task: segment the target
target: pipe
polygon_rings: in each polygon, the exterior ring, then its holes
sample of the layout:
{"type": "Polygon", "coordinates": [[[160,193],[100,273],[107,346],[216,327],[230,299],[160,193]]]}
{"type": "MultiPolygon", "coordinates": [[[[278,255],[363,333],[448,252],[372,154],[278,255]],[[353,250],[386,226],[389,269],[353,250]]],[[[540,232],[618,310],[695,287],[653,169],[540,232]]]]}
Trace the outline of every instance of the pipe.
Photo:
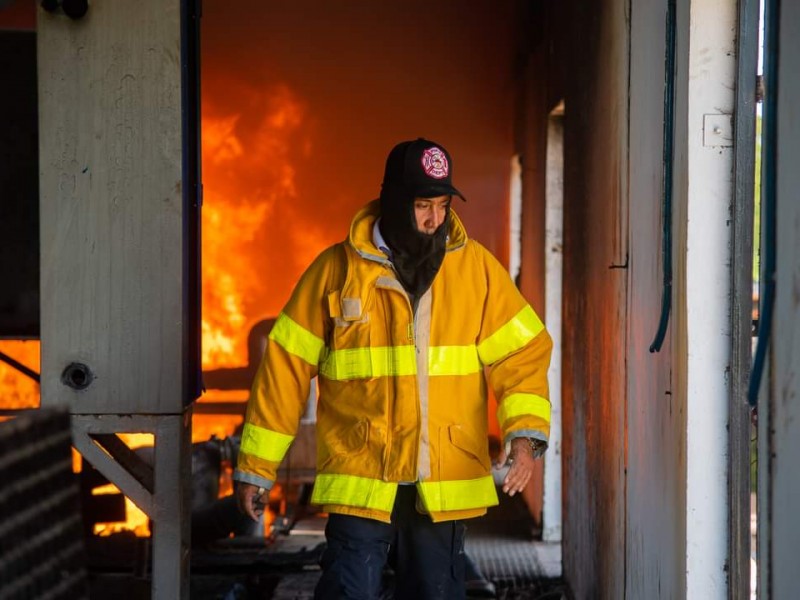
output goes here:
{"type": "Polygon", "coordinates": [[[672,195],[673,173],[674,115],[674,106],[676,35],[676,0],[668,0],[667,7],[666,30],[665,68],[663,143],[662,163],[663,167],[662,194],[662,218],[663,224],[662,251],[663,281],[661,310],[657,332],[649,349],[651,353],[660,351],[667,331],[671,307],[672,285],[672,195]]]}

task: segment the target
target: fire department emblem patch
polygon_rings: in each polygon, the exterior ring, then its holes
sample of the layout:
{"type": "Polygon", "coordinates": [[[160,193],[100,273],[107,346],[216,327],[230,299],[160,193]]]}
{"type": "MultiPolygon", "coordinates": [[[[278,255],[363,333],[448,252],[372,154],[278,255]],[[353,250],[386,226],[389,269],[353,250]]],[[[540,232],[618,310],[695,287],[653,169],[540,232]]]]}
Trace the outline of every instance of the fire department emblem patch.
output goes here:
{"type": "Polygon", "coordinates": [[[432,147],[424,150],[421,160],[424,171],[429,176],[436,179],[441,179],[447,177],[449,172],[449,167],[447,159],[443,151],[437,147],[432,147]]]}

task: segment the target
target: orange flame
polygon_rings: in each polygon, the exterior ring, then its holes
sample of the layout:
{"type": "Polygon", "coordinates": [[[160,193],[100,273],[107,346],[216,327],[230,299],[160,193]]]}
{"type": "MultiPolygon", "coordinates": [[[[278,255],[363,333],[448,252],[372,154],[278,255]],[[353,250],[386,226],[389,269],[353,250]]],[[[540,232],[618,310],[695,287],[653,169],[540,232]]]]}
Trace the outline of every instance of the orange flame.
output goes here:
{"type": "MultiPolygon", "coordinates": [[[[291,282],[297,275],[298,265],[305,266],[327,244],[319,234],[319,227],[305,223],[300,227],[287,228],[281,222],[271,224],[290,248],[290,260],[274,254],[287,250],[284,244],[265,248],[265,227],[270,219],[275,220],[277,204],[288,205],[297,198],[295,161],[298,154],[309,155],[310,143],[297,140],[305,117],[304,106],[287,86],[278,85],[266,90],[246,90],[241,96],[243,112],[225,113],[215,109],[213,102],[205,98],[202,122],[204,198],[202,232],[203,293],[202,364],[204,369],[238,367],[247,364],[246,341],[250,325],[264,318],[275,315],[285,299],[274,293],[276,276],[291,282]]],[[[39,404],[39,384],[0,362],[0,405],[12,408],[36,408],[39,404]]],[[[199,442],[232,435],[243,420],[241,415],[198,415],[193,418],[192,441],[199,442]]],[[[128,529],[140,536],[149,536],[149,518],[126,497],[127,520],[123,523],[106,523],[95,525],[95,534],[106,535],[128,529]]],[[[37,372],[40,368],[39,342],[2,341],[0,349],[37,372]]],[[[121,439],[132,448],[153,444],[152,434],[120,434],[121,439]]],[[[243,401],[247,391],[230,392],[213,390],[214,401],[243,401]]],[[[219,491],[223,495],[233,492],[229,469],[223,469],[219,491]]],[[[119,490],[111,484],[94,490],[94,494],[115,493],[119,490]]],[[[80,457],[74,452],[73,464],[76,471],[80,469],[80,457]]],[[[274,515],[266,513],[267,533],[274,515]]]]}
{"type": "Polygon", "coordinates": [[[202,121],[204,198],[202,243],[203,285],[202,360],[204,368],[234,367],[247,364],[246,341],[248,325],[268,315],[257,303],[268,287],[258,254],[264,252],[258,243],[267,219],[273,217],[276,204],[296,198],[295,171],[291,161],[289,141],[303,121],[303,107],[286,86],[279,86],[273,90],[250,93],[243,101],[258,118],[245,120],[243,114],[216,114],[212,103],[208,102],[202,121]]]}
{"type": "MultiPolygon", "coordinates": [[[[22,409],[37,408],[39,404],[39,384],[35,381],[4,362],[0,362],[0,407],[5,408],[22,409]]],[[[40,372],[40,345],[39,341],[0,340],[0,350],[4,353],[36,372],[40,372]]]]}

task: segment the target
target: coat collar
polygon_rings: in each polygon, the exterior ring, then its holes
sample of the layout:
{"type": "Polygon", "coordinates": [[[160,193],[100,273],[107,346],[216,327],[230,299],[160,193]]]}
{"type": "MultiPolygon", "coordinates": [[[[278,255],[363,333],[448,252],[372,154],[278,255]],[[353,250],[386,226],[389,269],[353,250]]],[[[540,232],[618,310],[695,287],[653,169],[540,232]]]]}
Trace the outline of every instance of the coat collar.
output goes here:
{"type": "MultiPolygon", "coordinates": [[[[378,199],[372,201],[358,211],[351,223],[348,239],[349,245],[359,253],[363,258],[383,263],[389,263],[389,258],[385,252],[376,247],[373,233],[373,229],[380,214],[380,204],[378,199]]],[[[468,238],[464,225],[451,207],[450,212],[450,228],[446,248],[447,252],[457,250],[466,244],[468,238]]]]}

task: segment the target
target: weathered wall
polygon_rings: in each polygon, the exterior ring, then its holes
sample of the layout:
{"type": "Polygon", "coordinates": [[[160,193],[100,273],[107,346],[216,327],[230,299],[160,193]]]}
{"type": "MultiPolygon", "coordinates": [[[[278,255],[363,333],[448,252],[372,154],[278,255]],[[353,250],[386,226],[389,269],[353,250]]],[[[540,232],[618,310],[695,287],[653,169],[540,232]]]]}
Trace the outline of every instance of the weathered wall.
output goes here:
{"type": "Polygon", "coordinates": [[[564,357],[563,365],[564,435],[564,574],[574,598],[678,598],[683,593],[685,476],[683,442],[684,410],[672,394],[671,377],[672,354],[669,334],[660,353],[648,352],[658,326],[662,289],[662,163],[665,19],[666,1],[627,2],[608,0],[590,6],[575,1],[567,8],[550,10],[549,64],[558,64],[548,76],[548,95],[556,98],[561,88],[565,102],[564,357]]]}
{"type": "MultiPolygon", "coordinates": [[[[681,598],[684,582],[684,493],[685,489],[684,410],[670,380],[672,337],[668,334],[659,353],[650,353],[649,348],[656,334],[661,307],[663,262],[661,247],[663,236],[662,213],[664,92],[666,0],[639,0],[631,6],[631,60],[629,182],[630,255],[629,270],[627,352],[627,452],[625,586],[626,597],[636,599],[681,598]]],[[[672,322],[676,319],[673,305],[672,322]]]]}
{"type": "Polygon", "coordinates": [[[573,2],[564,16],[564,29],[558,31],[564,77],[565,125],[564,221],[563,402],[564,447],[564,530],[563,543],[564,573],[575,598],[619,598],[624,597],[626,389],[625,374],[626,298],[628,242],[626,221],[627,199],[625,176],[627,169],[627,22],[624,1],[606,0],[592,4],[573,2]]]}
{"type": "Polygon", "coordinates": [[[732,110],[734,20],[730,3],[705,0],[678,2],[675,109],[673,273],[672,310],[669,333],[660,353],[648,352],[658,326],[662,292],[662,213],[664,93],[664,61],[667,2],[655,0],[631,2],[608,0],[589,9],[582,2],[573,3],[557,34],[571,41],[559,49],[564,59],[566,120],[565,154],[564,327],[564,573],[575,598],[642,598],[719,597],[728,589],[723,570],[727,540],[726,429],[728,394],[726,374],[730,355],[730,203],[732,198],[730,134],[715,137],[705,115],[725,125],[732,110]]]}
{"type": "Polygon", "coordinates": [[[797,458],[800,454],[800,204],[797,197],[800,186],[800,116],[797,110],[797,101],[800,91],[800,3],[783,2],[781,6],[779,40],[780,48],[778,80],[777,191],[777,266],[775,275],[776,295],[771,348],[772,364],[768,387],[768,419],[769,437],[765,440],[772,451],[771,464],[759,464],[760,469],[768,469],[772,479],[770,497],[760,496],[768,505],[768,555],[759,559],[769,566],[769,577],[763,582],[763,598],[783,599],[798,598],[800,591],[797,570],[797,554],[800,543],[800,521],[797,510],[800,493],[800,471],[797,458]]]}

